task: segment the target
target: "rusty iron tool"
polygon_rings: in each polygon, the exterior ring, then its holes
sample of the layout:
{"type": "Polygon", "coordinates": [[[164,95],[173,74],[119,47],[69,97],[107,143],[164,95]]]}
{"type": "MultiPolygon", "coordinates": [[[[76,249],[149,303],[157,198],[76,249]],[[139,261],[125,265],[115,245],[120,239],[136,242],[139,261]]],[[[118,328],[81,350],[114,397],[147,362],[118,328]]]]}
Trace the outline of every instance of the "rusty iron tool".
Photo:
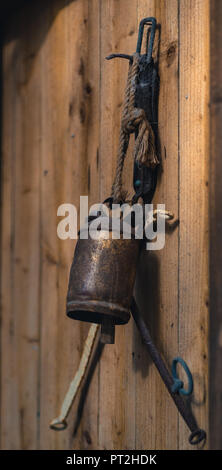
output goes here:
{"type": "Polygon", "coordinates": [[[189,439],[190,444],[195,445],[200,443],[206,440],[206,432],[198,427],[195,419],[190,408],[189,408],[187,403],[180,395],[178,390],[175,390],[175,382],[173,377],[170,373],[158,350],[152,340],[150,333],[146,324],[141,314],[136,302],[134,298],[133,298],[131,306],[131,312],[140,333],[142,338],[143,343],[145,344],[150,355],[164,383],[176,406],[179,412],[183,418],[189,428],[191,432],[189,439]]]}

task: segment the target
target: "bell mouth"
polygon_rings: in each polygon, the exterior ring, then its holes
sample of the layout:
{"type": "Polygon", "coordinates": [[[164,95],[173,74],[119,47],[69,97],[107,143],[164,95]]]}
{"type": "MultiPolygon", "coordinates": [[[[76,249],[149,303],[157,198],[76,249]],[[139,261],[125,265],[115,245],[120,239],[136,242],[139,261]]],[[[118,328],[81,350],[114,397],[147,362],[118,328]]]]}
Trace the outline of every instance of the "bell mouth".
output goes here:
{"type": "Polygon", "coordinates": [[[114,304],[110,302],[102,301],[93,301],[91,300],[87,301],[67,301],[67,309],[66,313],[69,318],[86,322],[101,324],[107,319],[113,322],[113,324],[119,325],[128,323],[130,316],[129,310],[123,307],[118,304],[114,304]]]}

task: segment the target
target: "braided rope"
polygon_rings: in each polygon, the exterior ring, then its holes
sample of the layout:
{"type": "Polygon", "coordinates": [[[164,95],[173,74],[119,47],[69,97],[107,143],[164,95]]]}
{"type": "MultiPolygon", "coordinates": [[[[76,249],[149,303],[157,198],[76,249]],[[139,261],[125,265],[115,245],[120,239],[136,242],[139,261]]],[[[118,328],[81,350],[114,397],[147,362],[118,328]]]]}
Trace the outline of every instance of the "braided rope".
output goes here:
{"type": "Polygon", "coordinates": [[[114,182],[112,188],[112,194],[113,202],[116,203],[125,202],[126,194],[122,187],[122,176],[125,159],[129,143],[130,134],[135,132],[137,129],[137,135],[134,148],[134,159],[140,163],[149,167],[154,168],[159,162],[156,154],[155,145],[155,137],[151,126],[146,117],[145,110],[135,107],[135,99],[136,87],[139,65],[139,54],[136,52],[133,56],[133,61],[129,66],[127,82],[124,99],[119,140],[116,171],[114,182]]]}

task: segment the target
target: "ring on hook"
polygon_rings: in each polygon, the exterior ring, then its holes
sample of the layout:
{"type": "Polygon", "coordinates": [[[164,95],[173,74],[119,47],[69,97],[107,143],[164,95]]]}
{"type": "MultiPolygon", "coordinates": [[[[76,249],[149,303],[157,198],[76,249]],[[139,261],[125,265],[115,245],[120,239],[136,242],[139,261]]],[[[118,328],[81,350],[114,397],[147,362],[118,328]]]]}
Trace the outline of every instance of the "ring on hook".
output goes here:
{"type": "Polygon", "coordinates": [[[172,375],[174,382],[172,386],[172,392],[178,392],[183,395],[187,396],[192,394],[193,390],[193,380],[191,372],[188,366],[184,360],[180,357],[177,357],[173,359],[172,364],[172,375]],[[182,381],[178,378],[176,367],[177,367],[177,363],[180,363],[184,369],[186,373],[188,380],[188,387],[186,390],[182,381]]]}

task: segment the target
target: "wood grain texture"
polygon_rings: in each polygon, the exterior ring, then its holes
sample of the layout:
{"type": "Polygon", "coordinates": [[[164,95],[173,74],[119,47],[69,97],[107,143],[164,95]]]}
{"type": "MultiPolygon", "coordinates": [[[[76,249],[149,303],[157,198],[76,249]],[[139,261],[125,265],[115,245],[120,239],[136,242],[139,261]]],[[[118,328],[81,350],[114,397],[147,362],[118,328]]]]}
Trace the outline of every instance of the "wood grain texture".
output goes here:
{"type": "MultiPolygon", "coordinates": [[[[159,132],[161,167],[159,171],[159,181],[154,200],[155,203],[165,203],[166,209],[178,216],[178,9],[177,1],[150,2],[148,10],[146,1],[138,3],[138,22],[145,16],[156,16],[157,22],[161,25],[160,36],[157,33],[157,40],[160,37],[159,58],[160,91],[159,102],[159,132]]],[[[165,248],[159,252],[146,252],[141,260],[138,279],[138,295],[140,305],[154,340],[162,353],[169,367],[173,358],[178,351],[178,227],[166,233],[165,248]]],[[[136,336],[137,352],[135,368],[137,375],[136,399],[137,405],[137,437],[136,444],[138,448],[173,449],[177,448],[178,422],[178,417],[176,409],[163,384],[153,364],[151,364],[146,350],[140,344],[140,339],[136,336]],[[140,433],[141,428],[146,429],[145,433],[140,433]]],[[[157,54],[158,40],[155,48],[157,54]]]]}
{"type": "MultiPolygon", "coordinates": [[[[72,447],[73,422],[72,416],[76,415],[76,407],[74,408],[75,414],[70,417],[71,421],[68,429],[62,433],[56,433],[49,429],[49,422],[57,414],[71,379],[78,365],[82,350],[84,337],[83,325],[77,322],[71,322],[65,315],[65,303],[69,271],[75,245],[74,240],[62,241],[58,239],[56,231],[58,220],[56,215],[58,206],[65,202],[73,203],[79,209],[79,195],[87,193],[87,178],[88,172],[86,147],[88,98],[85,89],[85,66],[88,54],[87,37],[87,27],[88,2],[73,2],[61,9],[61,2],[55,3],[54,8],[48,7],[46,19],[50,24],[54,17],[53,27],[49,30],[42,52],[42,87],[44,91],[42,111],[42,119],[44,131],[42,145],[42,180],[41,184],[42,204],[42,256],[41,329],[42,333],[41,356],[41,379],[40,383],[41,397],[40,448],[68,448],[72,447]],[[76,24],[81,25],[76,29],[76,24]],[[48,201],[46,206],[43,201],[48,201]]],[[[80,432],[75,440],[75,447],[80,448],[82,445],[80,432]]]]}
{"type": "Polygon", "coordinates": [[[209,392],[210,398],[209,409],[210,407],[210,449],[222,449],[221,415],[222,411],[221,407],[222,385],[220,380],[218,380],[222,373],[222,326],[221,322],[222,300],[221,286],[222,284],[222,249],[221,251],[222,227],[221,223],[222,215],[222,187],[221,183],[222,173],[222,134],[221,130],[222,118],[222,63],[221,59],[222,53],[222,32],[221,28],[222,8],[222,3],[218,0],[214,0],[211,2],[211,42],[210,53],[211,57],[210,88],[210,128],[211,132],[210,139],[210,338],[210,366],[209,370],[210,376],[209,384],[210,388],[209,392]]]}
{"type": "MultiPolygon", "coordinates": [[[[101,2],[101,110],[100,145],[100,194],[101,200],[110,195],[114,175],[118,145],[121,111],[128,70],[128,62],[117,59],[107,63],[104,58],[111,53],[118,52],[131,53],[135,50],[137,30],[137,2],[124,0],[117,2],[113,0],[101,2]]],[[[115,345],[106,345],[100,364],[99,403],[99,447],[105,449],[134,448],[135,444],[135,376],[133,368],[133,326],[132,319],[126,327],[117,326],[115,345]]],[[[124,179],[125,183],[128,174],[130,178],[127,185],[130,190],[132,175],[132,165],[129,161],[124,172],[124,179]]]]}
{"type": "MultiPolygon", "coordinates": [[[[68,76],[67,51],[65,47],[67,30],[67,19],[65,10],[61,10],[55,16],[53,26],[49,31],[45,39],[42,55],[41,84],[43,92],[42,99],[42,116],[41,114],[43,132],[42,137],[41,162],[41,185],[40,189],[41,197],[41,291],[40,295],[41,301],[41,356],[40,379],[40,448],[51,449],[60,447],[60,441],[67,445],[67,431],[62,436],[52,432],[49,428],[49,420],[56,416],[60,405],[61,389],[64,384],[63,393],[66,389],[63,379],[68,377],[68,367],[61,371],[61,350],[64,363],[67,359],[67,348],[69,341],[64,345],[64,333],[67,334],[65,318],[61,330],[60,319],[64,315],[65,301],[61,302],[60,292],[61,286],[61,270],[65,276],[64,256],[55,229],[57,222],[57,207],[59,206],[64,189],[64,170],[66,166],[66,151],[68,143],[68,98],[67,89],[63,85],[68,76]]],[[[54,12],[54,5],[48,6],[44,16],[44,21],[49,25],[54,12]]],[[[78,363],[78,350],[80,344],[78,324],[76,326],[74,337],[76,332],[76,366],[78,363]]],[[[69,178],[70,170],[66,174],[69,178]]]]}
{"type": "MultiPolygon", "coordinates": [[[[180,5],[180,97],[180,193],[179,197],[180,237],[179,262],[179,350],[180,354],[189,365],[194,379],[194,395],[192,401],[192,408],[200,427],[208,428],[208,341],[208,307],[209,303],[208,282],[208,189],[209,167],[209,28],[209,0],[198,0],[194,2],[189,0],[181,0],[180,5]]],[[[179,437],[180,441],[180,448],[188,448],[187,440],[188,432],[181,419],[180,421],[179,437]]]]}
{"type": "MultiPolygon", "coordinates": [[[[143,252],[139,266],[135,294],[154,339],[169,366],[174,356],[181,355],[192,369],[195,385],[192,406],[199,425],[208,429],[208,269],[208,213],[209,89],[209,0],[72,0],[48,0],[43,3],[34,0],[10,18],[3,46],[3,166],[2,170],[1,309],[2,320],[1,333],[1,447],[15,449],[182,449],[191,448],[188,443],[189,434],[144,348],[132,319],[127,325],[116,327],[116,345],[106,345],[94,368],[90,383],[82,387],[68,420],[68,428],[59,434],[49,429],[49,422],[57,415],[70,382],[78,366],[89,325],[65,318],[65,303],[69,272],[76,240],[60,241],[57,236],[57,207],[64,202],[73,203],[79,209],[79,195],[89,195],[89,204],[100,202],[109,196],[115,169],[122,104],[128,69],[128,62],[118,59],[108,62],[104,58],[112,52],[132,53],[136,47],[138,26],[142,17],[155,16],[161,26],[159,56],[160,91],[159,106],[159,141],[162,164],[154,203],[162,203],[179,219],[180,225],[166,231],[165,248],[159,252],[143,252]]],[[[132,193],[132,143],[124,171],[124,185],[132,193]]],[[[217,167],[213,167],[213,182],[217,167]]]]}
{"type": "Polygon", "coordinates": [[[41,90],[39,84],[39,64],[38,59],[34,64],[36,32],[33,23],[30,19],[23,31],[14,21],[12,26],[18,35],[15,40],[9,43],[4,52],[5,80],[3,86],[5,93],[3,107],[6,112],[6,119],[3,130],[3,210],[2,227],[6,224],[6,230],[3,229],[2,243],[4,268],[2,278],[2,346],[4,352],[2,366],[2,380],[4,391],[2,398],[2,448],[22,448],[27,449],[36,448],[36,444],[38,432],[38,381],[39,359],[39,293],[40,247],[39,187],[39,170],[40,166],[39,155],[41,132],[40,112],[41,90]],[[7,194],[9,186],[11,194],[7,194]]]}
{"type": "Polygon", "coordinates": [[[3,90],[7,85],[8,93],[4,93],[3,102],[4,115],[6,120],[3,124],[2,135],[2,154],[3,158],[2,169],[2,201],[1,228],[4,222],[4,232],[2,229],[1,244],[1,352],[2,350],[1,359],[1,448],[9,449],[13,448],[17,449],[20,448],[20,433],[19,418],[18,395],[18,387],[16,377],[16,363],[17,341],[14,334],[14,318],[12,301],[13,279],[13,267],[12,246],[14,226],[14,180],[15,142],[10,138],[14,131],[15,125],[13,114],[16,91],[15,84],[15,78],[11,73],[11,65],[16,45],[12,42],[4,52],[2,62],[5,73],[5,80],[3,80],[3,90]],[[7,408],[11,410],[11,414],[6,412],[7,408]],[[12,426],[12,418],[14,421],[14,426],[12,426]],[[3,355],[3,351],[8,353],[3,355]]]}
{"type": "MultiPolygon", "coordinates": [[[[80,67],[83,63],[82,88],[82,102],[86,107],[86,120],[82,127],[86,130],[84,138],[85,146],[85,158],[83,154],[82,156],[85,160],[84,167],[86,174],[86,180],[84,186],[84,192],[81,192],[82,195],[88,195],[89,201],[89,207],[94,204],[99,202],[100,184],[100,128],[99,124],[100,120],[100,20],[100,5],[98,0],[92,0],[87,2],[84,19],[85,29],[83,40],[86,48],[84,55],[82,55],[84,49],[81,45],[80,67]]],[[[90,371],[90,380],[84,386],[80,395],[80,404],[84,403],[83,411],[79,406],[79,413],[75,413],[75,427],[77,427],[79,420],[82,424],[79,431],[81,434],[81,445],[83,449],[93,449],[98,447],[98,421],[99,403],[98,399],[99,375],[99,366],[96,353],[100,351],[95,349],[96,360],[92,364],[90,371]]],[[[88,331],[90,325],[82,323],[82,342],[86,338],[88,331]]],[[[75,71],[73,71],[72,87],[75,83],[75,71]]],[[[71,445],[76,446],[76,437],[74,438],[71,445]]],[[[70,64],[72,64],[72,58],[70,58],[70,64]]],[[[74,23],[71,20],[70,24],[74,23]]],[[[75,436],[78,436],[78,431],[75,436]]]]}

